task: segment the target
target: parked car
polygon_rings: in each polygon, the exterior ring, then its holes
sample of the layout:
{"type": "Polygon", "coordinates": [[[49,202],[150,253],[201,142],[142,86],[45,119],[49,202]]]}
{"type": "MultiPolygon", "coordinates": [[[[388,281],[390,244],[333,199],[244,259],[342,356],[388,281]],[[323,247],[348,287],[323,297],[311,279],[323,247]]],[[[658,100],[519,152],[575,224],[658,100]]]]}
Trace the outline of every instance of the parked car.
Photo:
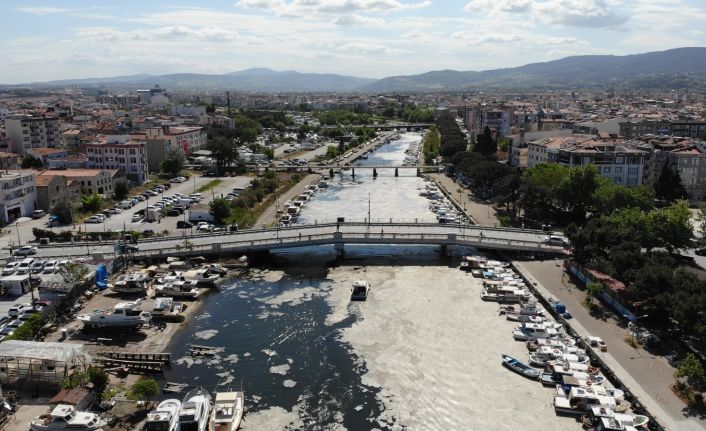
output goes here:
{"type": "Polygon", "coordinates": [[[53,273],[58,269],[56,260],[50,260],[45,263],[43,270],[44,275],[45,274],[49,274],[53,273]]]}
{"type": "Polygon", "coordinates": [[[568,245],[566,241],[561,237],[557,236],[548,236],[544,237],[544,243],[547,244],[551,245],[564,246],[568,245]]]}
{"type": "Polygon", "coordinates": [[[138,247],[132,244],[131,244],[123,242],[120,245],[120,253],[125,254],[139,251],[138,247]]]}
{"type": "Polygon", "coordinates": [[[26,258],[22,260],[17,268],[16,274],[20,275],[29,274],[30,272],[31,266],[34,264],[35,260],[34,258],[26,258]]]}
{"type": "Polygon", "coordinates": [[[143,216],[139,214],[134,214],[131,219],[132,222],[140,222],[138,221],[142,220],[143,216]]]}
{"type": "Polygon", "coordinates": [[[46,213],[45,211],[40,209],[41,210],[37,210],[33,211],[32,217],[35,219],[38,219],[43,217],[46,213]]]}
{"type": "Polygon", "coordinates": [[[181,220],[177,221],[176,227],[182,229],[188,229],[193,227],[193,224],[187,221],[186,221],[181,220]]]}
{"type": "Polygon", "coordinates": [[[196,230],[199,232],[209,232],[212,230],[213,226],[206,222],[201,222],[197,225],[196,230]]]}
{"type": "Polygon", "coordinates": [[[699,256],[706,256],[706,247],[702,247],[695,250],[695,254],[699,256]]]}
{"type": "Polygon", "coordinates": [[[155,234],[154,230],[150,229],[146,229],[142,232],[144,236],[153,236],[155,234]]]}
{"type": "Polygon", "coordinates": [[[8,312],[8,316],[12,317],[16,317],[25,312],[34,308],[31,303],[25,303],[21,304],[17,303],[18,304],[13,304],[10,308],[8,312]]]}
{"type": "Polygon", "coordinates": [[[169,209],[166,213],[166,215],[172,217],[176,217],[182,214],[177,210],[175,209],[169,209]]]}
{"type": "Polygon", "coordinates": [[[29,271],[33,274],[37,274],[42,273],[43,270],[46,263],[46,261],[40,260],[36,260],[31,266],[29,271]]]}
{"type": "Polygon", "coordinates": [[[18,256],[25,256],[32,255],[37,253],[37,248],[33,246],[24,246],[14,251],[13,255],[18,256]]]}
{"type": "Polygon", "coordinates": [[[178,176],[180,177],[176,177],[169,180],[172,183],[182,183],[186,181],[186,178],[182,176],[178,176]]]}
{"type": "Polygon", "coordinates": [[[20,263],[21,262],[9,262],[3,267],[1,275],[2,274],[3,276],[10,275],[11,275],[15,273],[20,263]]]}

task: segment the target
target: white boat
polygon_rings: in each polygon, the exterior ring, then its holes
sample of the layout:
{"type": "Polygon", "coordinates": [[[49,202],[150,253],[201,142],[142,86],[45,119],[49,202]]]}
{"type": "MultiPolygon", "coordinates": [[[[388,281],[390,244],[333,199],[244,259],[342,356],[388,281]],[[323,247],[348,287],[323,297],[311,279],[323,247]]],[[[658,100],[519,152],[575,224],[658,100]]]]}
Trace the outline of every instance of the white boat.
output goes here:
{"type": "Polygon", "coordinates": [[[206,431],[211,407],[211,395],[202,388],[198,388],[191,391],[184,397],[179,414],[179,431],[206,431]]]}
{"type": "Polygon", "coordinates": [[[202,266],[202,268],[208,270],[210,273],[220,275],[218,276],[223,276],[227,275],[228,271],[228,269],[224,267],[217,263],[210,263],[212,264],[207,264],[202,266]]]}
{"type": "Polygon", "coordinates": [[[238,429],[244,412],[244,392],[217,392],[215,399],[215,404],[212,413],[209,427],[209,431],[234,431],[238,429]]]}
{"type": "Polygon", "coordinates": [[[186,284],[182,281],[175,281],[155,286],[155,291],[157,295],[168,296],[182,298],[196,298],[200,292],[198,288],[194,287],[195,285],[190,283],[186,284]]]}
{"type": "Polygon", "coordinates": [[[281,217],[280,216],[279,222],[280,224],[287,225],[291,223],[292,221],[292,217],[290,214],[286,214],[281,217]]]}
{"type": "Polygon", "coordinates": [[[529,328],[518,328],[513,331],[513,336],[515,340],[522,341],[531,341],[536,340],[542,338],[554,338],[559,336],[559,332],[555,329],[551,328],[541,328],[537,329],[529,328]]]}
{"type": "Polygon", "coordinates": [[[564,384],[556,384],[556,395],[566,396],[570,394],[571,387],[578,387],[582,388],[585,392],[590,393],[601,396],[608,396],[616,399],[621,399],[625,396],[623,390],[606,388],[601,385],[589,385],[585,384],[578,386],[570,385],[566,384],[567,381],[566,378],[564,384]]]}
{"type": "Polygon", "coordinates": [[[530,292],[518,289],[507,292],[495,293],[488,292],[486,289],[481,292],[481,299],[485,301],[491,301],[505,303],[521,303],[526,301],[530,299],[530,292]]]}
{"type": "Polygon", "coordinates": [[[572,387],[568,395],[555,395],[554,400],[554,407],[557,414],[578,415],[583,415],[591,411],[591,407],[600,406],[615,411],[616,407],[616,401],[613,397],[597,395],[591,392],[586,392],[584,388],[576,387],[572,387]]]}
{"type": "Polygon", "coordinates": [[[151,313],[153,317],[162,317],[170,314],[173,304],[173,297],[160,297],[155,299],[154,305],[151,313]]]}
{"type": "Polygon", "coordinates": [[[32,419],[30,426],[30,431],[58,431],[67,430],[84,431],[99,430],[103,427],[107,426],[107,422],[99,417],[97,414],[86,412],[79,412],[72,406],[63,404],[59,404],[52,410],[50,414],[43,414],[32,419]]]}
{"type": "Polygon", "coordinates": [[[95,310],[91,313],[77,316],[77,320],[81,321],[86,328],[138,328],[151,321],[151,314],[139,309],[140,300],[131,302],[122,302],[115,305],[112,310],[107,311],[95,310]]]}
{"type": "Polygon", "coordinates": [[[147,275],[141,272],[133,272],[133,273],[123,276],[116,281],[111,287],[112,290],[118,293],[129,294],[142,294],[146,293],[146,288],[149,278],[147,275]]]}
{"type": "Polygon", "coordinates": [[[366,300],[369,293],[371,289],[370,283],[364,280],[358,280],[353,283],[351,296],[351,300],[359,300],[363,301],[366,300]]]}
{"type": "Polygon", "coordinates": [[[194,281],[199,284],[204,285],[214,285],[216,281],[220,278],[219,274],[212,272],[207,268],[202,268],[198,269],[185,271],[181,274],[186,281],[194,281]]]}
{"type": "Polygon", "coordinates": [[[179,413],[181,406],[181,402],[176,399],[168,399],[163,401],[152,411],[148,413],[146,423],[142,431],[177,431],[178,427],[179,413]]]}
{"type": "Polygon", "coordinates": [[[588,417],[591,425],[595,431],[637,431],[637,428],[646,425],[649,420],[648,417],[640,415],[631,415],[619,413],[602,406],[591,407],[588,417]]]}

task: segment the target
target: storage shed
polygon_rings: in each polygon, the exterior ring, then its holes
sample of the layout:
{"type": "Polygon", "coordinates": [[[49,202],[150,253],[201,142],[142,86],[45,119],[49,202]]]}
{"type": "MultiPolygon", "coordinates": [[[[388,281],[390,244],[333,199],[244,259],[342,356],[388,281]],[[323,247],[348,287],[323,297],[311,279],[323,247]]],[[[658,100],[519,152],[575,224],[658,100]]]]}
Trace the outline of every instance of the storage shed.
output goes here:
{"type": "Polygon", "coordinates": [[[49,383],[58,384],[77,369],[83,370],[91,361],[91,357],[86,353],[83,345],[68,343],[24,341],[16,340],[11,340],[0,343],[0,380],[3,384],[30,383],[49,383]]]}

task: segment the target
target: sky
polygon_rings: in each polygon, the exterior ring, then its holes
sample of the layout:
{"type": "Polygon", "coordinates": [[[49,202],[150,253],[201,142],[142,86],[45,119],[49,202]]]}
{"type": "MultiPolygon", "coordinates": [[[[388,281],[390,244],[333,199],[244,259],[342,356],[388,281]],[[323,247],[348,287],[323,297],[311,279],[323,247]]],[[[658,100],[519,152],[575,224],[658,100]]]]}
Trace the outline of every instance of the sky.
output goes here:
{"type": "Polygon", "coordinates": [[[557,59],[572,55],[603,54],[624,55],[688,46],[705,46],[706,0],[220,0],[31,1],[3,0],[0,83],[19,83],[78,78],[129,75],[139,73],[161,74],[186,72],[203,73],[223,73],[257,67],[304,72],[334,73],[372,78],[421,73],[432,70],[484,70],[557,59]]]}

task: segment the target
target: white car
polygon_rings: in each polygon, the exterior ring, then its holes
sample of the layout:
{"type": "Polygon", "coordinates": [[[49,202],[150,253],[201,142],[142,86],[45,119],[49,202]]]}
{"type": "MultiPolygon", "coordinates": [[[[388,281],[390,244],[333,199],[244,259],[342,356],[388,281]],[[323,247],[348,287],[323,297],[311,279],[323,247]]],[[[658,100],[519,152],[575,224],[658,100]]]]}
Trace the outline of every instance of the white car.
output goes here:
{"type": "Polygon", "coordinates": [[[210,232],[213,226],[206,222],[200,222],[197,226],[196,228],[197,232],[210,232]]]}
{"type": "Polygon", "coordinates": [[[94,215],[86,219],[85,223],[103,223],[105,219],[104,218],[97,215],[94,215]]]}
{"type": "Polygon", "coordinates": [[[16,271],[19,266],[20,262],[9,262],[3,267],[1,275],[5,276],[6,275],[11,275],[16,272],[16,271]]]}
{"type": "Polygon", "coordinates": [[[143,216],[139,214],[134,214],[131,219],[132,222],[138,222],[142,220],[143,216]]]}
{"type": "Polygon", "coordinates": [[[26,256],[30,255],[38,253],[37,252],[37,248],[32,246],[23,246],[15,251],[12,255],[19,256],[26,256]]]}
{"type": "Polygon", "coordinates": [[[181,176],[173,178],[169,181],[172,183],[182,183],[186,181],[187,180],[185,177],[181,176]]]}
{"type": "Polygon", "coordinates": [[[8,312],[8,316],[12,317],[16,317],[25,312],[29,310],[32,310],[33,308],[32,304],[26,303],[22,304],[15,304],[10,308],[8,312]]]}
{"type": "Polygon", "coordinates": [[[44,266],[43,273],[45,274],[49,274],[53,273],[58,269],[57,262],[56,260],[48,260],[44,266]]]}

